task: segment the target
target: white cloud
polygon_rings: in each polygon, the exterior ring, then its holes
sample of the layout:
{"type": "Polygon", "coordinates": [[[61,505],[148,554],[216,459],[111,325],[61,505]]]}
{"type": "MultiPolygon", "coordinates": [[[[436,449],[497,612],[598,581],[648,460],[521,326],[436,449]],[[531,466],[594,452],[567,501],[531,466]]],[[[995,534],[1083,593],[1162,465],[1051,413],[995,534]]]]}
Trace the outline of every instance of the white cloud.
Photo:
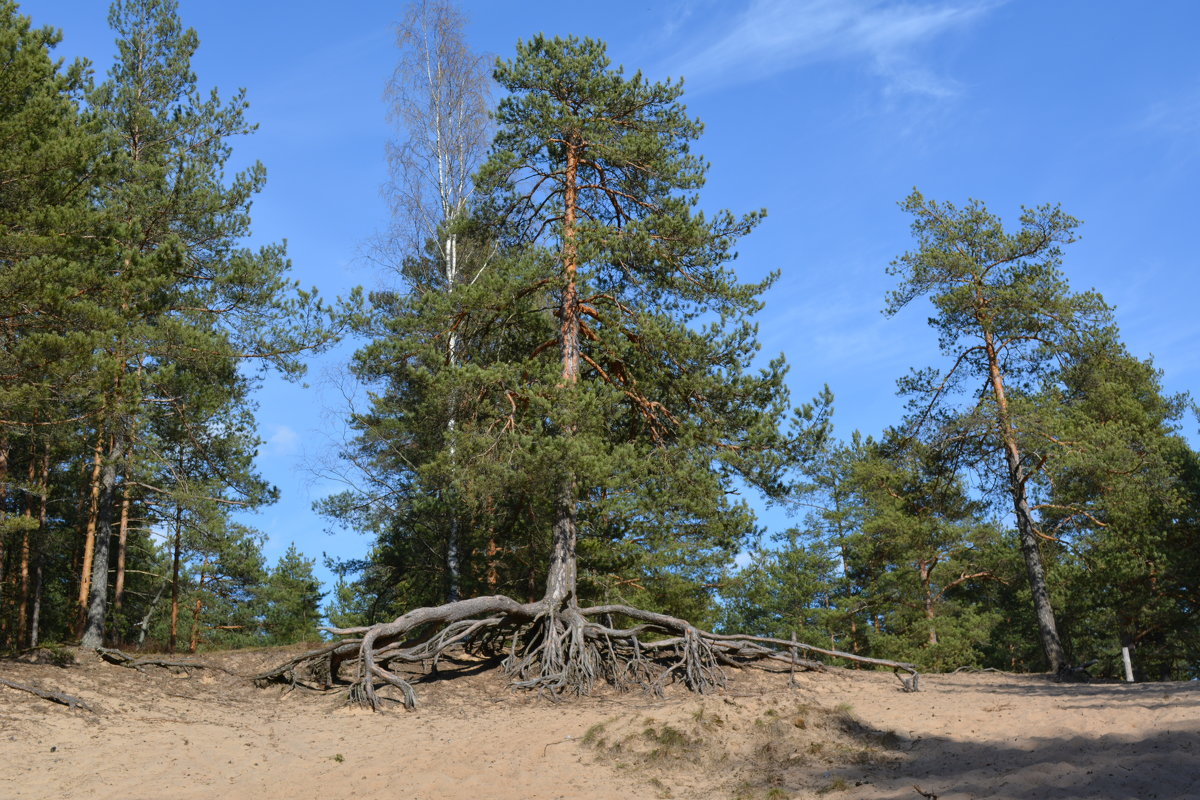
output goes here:
{"type": "Polygon", "coordinates": [[[298,433],[290,427],[285,425],[272,425],[272,433],[268,436],[265,449],[267,454],[274,456],[289,456],[296,455],[300,449],[300,438],[298,433]]]}
{"type": "Polygon", "coordinates": [[[959,86],[951,79],[935,74],[917,60],[917,49],[953,29],[964,27],[998,4],[993,0],[966,0],[920,4],[880,2],[876,0],[755,0],[716,40],[677,54],[670,72],[684,75],[694,89],[764,78],[811,63],[845,60],[863,61],[883,80],[889,92],[944,97],[956,94],[959,86]]]}

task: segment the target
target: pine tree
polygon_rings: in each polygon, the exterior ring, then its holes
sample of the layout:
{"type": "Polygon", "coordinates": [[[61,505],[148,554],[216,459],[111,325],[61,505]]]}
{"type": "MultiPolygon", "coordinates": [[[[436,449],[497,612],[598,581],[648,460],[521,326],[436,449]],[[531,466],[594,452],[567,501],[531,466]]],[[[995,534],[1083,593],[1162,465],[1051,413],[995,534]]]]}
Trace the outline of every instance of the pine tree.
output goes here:
{"type": "Polygon", "coordinates": [[[550,603],[573,603],[576,596],[576,550],[581,509],[596,504],[628,518],[651,512],[655,527],[682,533],[689,527],[720,538],[738,535],[718,525],[737,510],[724,507],[720,481],[738,471],[755,479],[756,457],[779,445],[775,428],[784,408],[781,360],[757,375],[748,365],[758,350],[749,316],[761,307],[758,295],[770,284],[739,285],[727,267],[737,238],[755,227],[759,214],[738,218],[724,212],[710,219],[693,210],[706,165],[688,149],[702,128],[679,105],[680,84],[657,84],[610,69],[602,45],[591,41],[535,39],[518,45],[518,58],[497,68],[497,81],[510,92],[498,109],[495,154],[483,171],[504,224],[542,263],[528,291],[543,291],[554,309],[555,337],[538,344],[529,389],[518,392],[520,402],[546,403],[541,457],[554,477],[551,550],[545,595],[550,603]],[[624,493],[628,511],[596,497],[610,486],[624,493]],[[707,313],[715,319],[699,329],[687,326],[707,313]]]}
{"type": "Polygon", "coordinates": [[[770,547],[762,542],[749,551],[746,565],[730,574],[721,589],[724,597],[722,630],[785,639],[795,635],[800,641],[819,646],[843,647],[837,639],[837,612],[833,607],[834,595],[842,581],[839,566],[833,551],[810,528],[793,528],[773,537],[770,547]]]}
{"type": "Polygon", "coordinates": [[[778,429],[787,404],[782,357],[759,369],[754,315],[771,280],[743,285],[728,267],[737,239],[755,226],[761,215],[704,214],[695,209],[706,166],[690,149],[702,126],[684,113],[679,83],[654,83],[611,67],[600,42],[539,37],[518,44],[516,58],[498,65],[495,78],[508,93],[498,106],[493,154],[480,172],[475,222],[489,232],[498,254],[474,283],[413,299],[411,313],[389,321],[398,335],[376,345],[376,365],[391,364],[404,391],[385,398],[399,435],[372,443],[423,467],[380,479],[407,488],[424,473],[441,468],[447,484],[474,506],[477,521],[489,505],[522,519],[530,551],[541,554],[529,603],[497,594],[408,611],[392,622],[339,631],[351,638],[262,675],[287,680],[297,667],[323,660],[330,675],[350,656],[360,660],[354,692],[377,708],[376,682],[397,686],[413,704],[412,687],[381,662],[422,661],[464,640],[484,653],[507,652],[506,667],[516,685],[556,693],[588,691],[598,679],[655,686],[675,677],[700,691],[722,680],[716,653],[765,654],[764,643],[720,639],[679,617],[616,602],[586,607],[581,596],[603,586],[580,567],[620,565],[617,581],[641,580],[656,601],[691,603],[679,589],[711,574],[715,582],[739,545],[755,532],[752,515],[742,502],[730,502],[736,479],[778,494],[786,444],[778,429]],[[437,398],[458,397],[453,437],[446,437],[445,411],[423,426],[437,398]],[[470,359],[452,363],[437,351],[451,330],[461,336],[470,359]],[[668,637],[651,645],[638,638],[647,629],[668,637]]]}
{"type": "Polygon", "coordinates": [[[910,661],[930,670],[981,663],[985,648],[997,616],[974,598],[986,582],[1004,579],[993,569],[999,534],[986,518],[984,505],[970,497],[952,453],[931,448],[889,430],[881,443],[855,432],[847,443],[830,443],[804,470],[805,481],[796,497],[796,507],[809,509],[803,525],[776,536],[773,548],[756,547],[745,566],[733,574],[724,590],[727,628],[785,638],[795,633],[800,641],[872,657],[910,661]]]}
{"type": "MultiPolygon", "coordinates": [[[[169,572],[170,622],[167,638],[168,649],[174,652],[179,636],[182,608],[188,608],[188,574],[199,572],[202,589],[207,576],[224,575],[250,592],[263,568],[251,566],[243,552],[262,537],[234,521],[235,511],[251,510],[274,501],[279,494],[253,470],[256,440],[248,381],[239,375],[232,359],[225,365],[228,372],[192,374],[185,366],[154,375],[161,396],[186,398],[168,413],[149,416],[142,427],[138,451],[147,455],[131,463],[140,469],[141,486],[147,493],[145,503],[153,509],[161,527],[168,531],[167,544],[172,556],[169,572]]],[[[255,626],[242,621],[240,629],[248,634],[255,626]]],[[[193,620],[199,620],[200,612],[193,610],[193,620]]]]}
{"type": "MultiPolygon", "coordinates": [[[[313,343],[313,323],[321,308],[286,279],[288,264],[280,244],[253,251],[239,244],[249,232],[248,204],[266,178],[260,163],[226,181],[223,169],[231,151],[229,139],[254,130],[245,120],[244,92],[224,103],[215,91],[205,98],[199,91],[189,63],[199,41],[194,31],[182,28],[174,0],[116,0],[108,20],[118,35],[118,55],[108,79],[89,99],[97,115],[118,144],[113,156],[118,179],[105,185],[99,201],[116,228],[114,257],[104,267],[113,277],[103,343],[95,350],[96,438],[100,467],[93,482],[95,528],[84,643],[92,647],[102,643],[108,606],[109,555],[119,486],[134,464],[162,459],[163,452],[146,446],[154,415],[173,416],[178,434],[195,444],[207,472],[238,468],[209,459],[216,453],[245,461],[257,444],[253,436],[242,435],[233,449],[214,443],[224,435],[210,424],[212,410],[223,403],[247,402],[238,364],[250,359],[296,374],[302,369],[294,354],[313,343]],[[208,392],[225,392],[222,399],[199,401],[194,390],[203,384],[208,392]]],[[[261,493],[241,500],[253,506],[268,498],[261,493]]],[[[178,475],[175,484],[195,482],[178,475]]]]}
{"type": "Polygon", "coordinates": [[[1165,396],[1154,364],[1133,357],[1115,340],[1102,341],[1075,356],[1049,380],[1036,399],[1054,433],[1053,444],[1042,451],[1046,462],[1037,500],[1046,533],[1070,545],[1062,572],[1066,586],[1062,596],[1077,660],[1101,659],[1112,674],[1119,675],[1119,647],[1133,647],[1139,673],[1155,679],[1193,678],[1197,654],[1197,629],[1192,610],[1197,599],[1197,556],[1194,541],[1200,459],[1179,433],[1178,424],[1189,404],[1186,396],[1165,396]]]}
{"type": "Polygon", "coordinates": [[[1018,539],[1026,567],[1042,647],[1051,672],[1066,664],[1066,655],[1057,627],[1040,543],[1044,540],[1028,500],[1028,483],[1041,467],[1037,454],[1023,448],[1019,434],[1023,426],[1013,400],[1031,392],[1046,371],[1082,348],[1095,335],[1107,335],[1110,312],[1095,292],[1072,293],[1061,271],[1061,245],[1071,242],[1079,222],[1054,205],[1024,210],[1016,233],[1005,232],[1001,221],[976,200],[962,208],[926,200],[916,190],[901,205],[913,217],[912,230],[919,246],[893,262],[891,273],[899,277],[899,287],[889,295],[887,313],[895,314],[918,297],[929,296],[936,312],[929,322],[938,331],[940,348],[953,364],[944,372],[933,369],[917,371],[901,382],[901,390],[910,396],[915,426],[943,424],[946,438],[972,439],[992,456],[1016,518],[1018,539]],[[967,405],[963,414],[951,406],[959,398],[967,405]]]}
{"type": "Polygon", "coordinates": [[[987,641],[997,621],[994,614],[970,599],[982,582],[997,579],[988,558],[998,539],[998,530],[986,520],[984,504],[971,499],[952,453],[915,442],[893,432],[880,443],[869,443],[861,459],[854,463],[852,481],[862,524],[849,545],[848,571],[861,587],[860,603],[870,607],[872,655],[913,661],[928,669],[940,670],[979,663],[978,646],[987,641]]]}
{"type": "Polygon", "coordinates": [[[320,603],[324,595],[312,571],[315,561],[303,558],[293,543],[270,571],[258,599],[263,608],[262,630],[271,644],[289,644],[319,639],[317,624],[320,620],[320,603]]]}
{"type": "Polygon", "coordinates": [[[106,226],[94,204],[94,185],[106,179],[105,140],[97,123],[79,107],[88,86],[86,65],[78,61],[64,68],[52,61],[50,52],[60,39],[53,29],[35,29],[8,1],[0,3],[0,248],[0,407],[5,409],[0,422],[0,641],[23,646],[34,643],[53,616],[41,601],[55,574],[51,542],[60,527],[50,515],[50,493],[58,488],[59,464],[79,439],[77,426],[90,414],[87,400],[90,354],[95,346],[94,327],[108,281],[93,265],[106,249],[106,226]]]}

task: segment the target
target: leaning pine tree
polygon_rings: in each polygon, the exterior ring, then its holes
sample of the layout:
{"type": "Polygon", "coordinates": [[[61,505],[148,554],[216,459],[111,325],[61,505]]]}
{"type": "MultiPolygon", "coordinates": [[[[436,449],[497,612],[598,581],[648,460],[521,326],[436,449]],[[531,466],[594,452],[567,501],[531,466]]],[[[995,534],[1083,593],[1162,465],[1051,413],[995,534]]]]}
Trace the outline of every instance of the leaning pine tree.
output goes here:
{"type": "MultiPolygon", "coordinates": [[[[471,283],[412,300],[412,318],[393,325],[402,341],[386,348],[397,371],[429,386],[459,387],[454,430],[441,447],[455,455],[440,462],[454,477],[460,495],[491,501],[522,492],[547,531],[543,596],[526,603],[497,594],[411,610],[391,622],[330,631],[344,638],[266,672],[258,678],[295,680],[304,668],[336,680],[342,667],[354,667],[352,695],[379,709],[378,683],[397,687],[411,708],[415,693],[395,666],[433,660],[453,646],[500,658],[515,685],[552,694],[588,692],[598,680],[657,691],[673,680],[700,692],[724,683],[720,664],[746,659],[789,658],[774,648],[791,642],[707,632],[678,616],[612,602],[587,607],[579,599],[592,593],[580,576],[581,551],[659,547],[685,561],[702,562],[715,551],[732,551],[754,528],[747,508],[729,502],[735,480],[775,491],[787,448],[777,426],[787,407],[783,360],[752,370],[758,346],[752,317],[769,282],[741,285],[727,266],[738,238],[756,225],[761,214],[706,216],[695,209],[706,164],[689,150],[702,128],[679,103],[680,83],[652,83],[611,68],[601,42],[538,37],[519,45],[516,59],[499,65],[494,76],[508,94],[497,109],[494,151],[480,173],[478,218],[493,226],[497,258],[471,283]],[[437,349],[420,343],[453,335],[472,342],[469,359],[436,363],[437,349]]],[[[422,437],[405,435],[386,445],[401,449],[422,437]]],[[[399,417],[423,417],[420,409],[401,409],[399,417]]]]}
{"type": "Polygon", "coordinates": [[[954,363],[947,370],[921,369],[900,381],[901,393],[908,395],[915,414],[914,428],[935,422],[944,441],[971,442],[999,469],[999,482],[1014,513],[1019,547],[1025,564],[1040,640],[1050,671],[1057,672],[1068,663],[1053,609],[1041,542],[1055,542],[1041,530],[1030,502],[1030,482],[1044,470],[1049,456],[1039,453],[1051,444],[1050,451],[1069,445],[1034,414],[1022,413],[1022,399],[1059,363],[1065,363],[1111,335],[1111,311],[1095,291],[1072,292],[1061,271],[1062,245],[1073,242],[1079,221],[1051,204],[1023,210],[1018,231],[1012,233],[978,200],[961,207],[927,200],[916,190],[900,205],[913,216],[912,230],[919,246],[895,260],[889,272],[899,278],[899,287],[889,294],[886,312],[893,315],[918,298],[928,295],[937,313],[928,322],[938,331],[940,348],[954,363]],[[952,402],[965,388],[971,409],[959,415],[952,402]]]}

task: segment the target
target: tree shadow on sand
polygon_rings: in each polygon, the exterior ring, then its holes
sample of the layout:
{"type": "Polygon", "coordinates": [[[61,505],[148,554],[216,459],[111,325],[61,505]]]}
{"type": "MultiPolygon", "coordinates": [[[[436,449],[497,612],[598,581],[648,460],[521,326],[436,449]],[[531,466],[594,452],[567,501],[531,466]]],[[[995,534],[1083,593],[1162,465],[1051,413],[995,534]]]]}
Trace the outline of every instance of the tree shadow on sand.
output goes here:
{"type": "MultiPolygon", "coordinates": [[[[862,782],[842,795],[846,800],[886,797],[920,797],[919,791],[943,800],[991,799],[996,800],[1028,800],[1039,796],[1065,800],[1194,800],[1200,796],[1200,715],[1187,719],[1161,723],[1161,728],[1149,735],[1090,732],[1081,728],[1076,735],[1053,737],[1025,737],[1018,721],[1014,721],[1010,742],[962,741],[940,736],[919,738],[906,749],[904,760],[889,765],[849,767],[836,772],[848,786],[862,782]]],[[[1127,708],[1130,715],[1148,714],[1168,704],[1177,709],[1181,702],[1139,705],[1138,699],[1152,699],[1147,694],[1114,696],[1114,686],[1065,686],[1047,683],[1043,686],[990,687],[999,694],[1045,695],[1047,702],[1066,700],[1062,710],[1065,725],[1070,725],[1072,707],[1104,705],[1127,708]]],[[[1200,703],[1200,687],[1189,684],[1162,684],[1163,691],[1175,697],[1182,691],[1200,703]]],[[[1155,690],[1153,697],[1157,701],[1164,696],[1155,690]]],[[[937,690],[954,692],[952,685],[937,690]]]]}

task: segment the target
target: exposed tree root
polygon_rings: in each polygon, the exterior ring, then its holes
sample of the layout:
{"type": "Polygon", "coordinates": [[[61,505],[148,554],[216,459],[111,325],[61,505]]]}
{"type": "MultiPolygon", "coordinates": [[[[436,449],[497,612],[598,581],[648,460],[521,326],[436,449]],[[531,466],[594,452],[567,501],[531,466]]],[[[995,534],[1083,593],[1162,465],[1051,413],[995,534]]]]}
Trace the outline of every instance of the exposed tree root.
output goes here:
{"type": "Polygon", "coordinates": [[[588,694],[600,680],[622,689],[638,688],[660,696],[670,683],[680,683],[701,694],[725,686],[724,667],[768,660],[815,671],[825,666],[809,656],[822,655],[865,664],[892,668],[907,691],[917,691],[917,672],[912,664],[864,657],[787,640],[745,635],[722,635],[699,629],[685,620],[623,605],[609,605],[581,608],[569,603],[556,608],[545,601],[523,604],[504,596],[488,596],[413,610],[388,623],[345,629],[326,628],[342,639],[293,658],[252,678],[259,686],[278,682],[310,688],[329,688],[342,681],[341,668],[350,667],[349,697],[378,711],[386,698],[378,692],[387,685],[397,689],[408,709],[416,707],[416,690],[397,668],[408,663],[432,667],[452,649],[463,650],[475,657],[499,660],[514,687],[533,690],[554,700],[569,694],[588,694]]]}
{"type": "Polygon", "coordinates": [[[32,686],[15,682],[0,678],[0,685],[34,694],[40,698],[65,705],[72,709],[79,708],[93,713],[97,711],[86,702],[76,697],[60,692],[42,689],[32,686]]]}
{"type": "Polygon", "coordinates": [[[98,647],[94,650],[104,660],[109,663],[142,671],[145,666],[154,666],[171,669],[182,669],[186,671],[191,669],[214,668],[202,662],[191,660],[182,660],[178,661],[155,658],[139,658],[126,653],[118,649],[98,647]]]}

